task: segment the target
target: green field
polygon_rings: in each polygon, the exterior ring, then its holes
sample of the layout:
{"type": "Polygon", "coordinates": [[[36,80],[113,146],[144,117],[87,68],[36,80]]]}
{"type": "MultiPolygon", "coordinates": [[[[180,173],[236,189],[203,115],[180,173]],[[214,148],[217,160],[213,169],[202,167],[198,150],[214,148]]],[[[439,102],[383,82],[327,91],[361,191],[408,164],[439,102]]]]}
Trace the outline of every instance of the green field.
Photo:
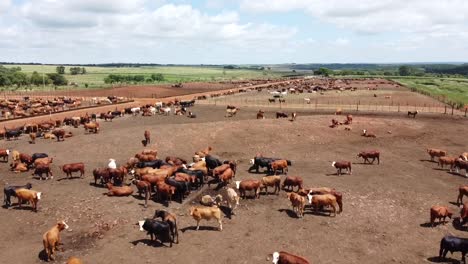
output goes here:
{"type": "MultiPolygon", "coordinates": [[[[243,69],[224,69],[221,67],[183,66],[141,67],[87,67],[85,66],[87,73],[83,75],[71,75],[69,71],[70,66],[65,66],[65,76],[68,81],[76,83],[79,88],[84,88],[86,83],[91,88],[103,88],[111,86],[104,83],[104,78],[110,74],[131,75],[143,75],[147,77],[154,73],[162,73],[166,81],[160,83],[192,82],[203,81],[201,82],[217,81],[240,80],[257,79],[278,78],[282,76],[283,72],[267,70],[243,69]]],[[[21,67],[23,72],[29,75],[35,71],[41,74],[56,73],[56,65],[4,65],[6,67],[21,67]]],[[[68,87],[58,87],[58,89],[64,89],[68,87]]],[[[41,89],[41,87],[34,87],[34,89],[41,89]]]]}
{"type": "Polygon", "coordinates": [[[391,78],[391,80],[395,81],[412,89],[418,92],[431,96],[440,100],[447,103],[455,103],[458,107],[462,107],[464,105],[468,105],[468,79],[448,78],[415,78],[407,77],[403,78],[391,78]]]}

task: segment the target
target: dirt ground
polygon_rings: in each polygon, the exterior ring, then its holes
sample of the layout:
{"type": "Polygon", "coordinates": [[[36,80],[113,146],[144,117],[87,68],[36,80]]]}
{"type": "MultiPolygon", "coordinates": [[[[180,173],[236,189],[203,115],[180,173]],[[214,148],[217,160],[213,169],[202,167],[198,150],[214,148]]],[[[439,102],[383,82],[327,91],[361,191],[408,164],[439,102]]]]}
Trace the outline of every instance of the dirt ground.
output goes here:
{"type": "MultiPolygon", "coordinates": [[[[467,134],[468,122],[466,118],[442,119],[437,116],[419,116],[415,119],[398,116],[355,116],[352,132],[344,131],[342,127],[333,129],[327,127],[332,116],[310,115],[300,112],[296,122],[273,119],[273,113],[268,111],[266,120],[254,120],[257,109],[244,108],[233,118],[224,118],[225,107],[196,106],[191,110],[199,116],[193,120],[182,116],[125,117],[109,122],[101,122],[101,134],[84,134],[83,129],[66,128],[78,135],[60,143],[41,139],[34,145],[29,144],[24,136],[16,141],[0,141],[2,148],[15,149],[26,153],[45,152],[54,158],[53,171],[55,176],[53,180],[41,181],[32,178],[30,173],[16,174],[9,171],[7,163],[0,163],[1,184],[24,184],[31,181],[33,189],[44,192],[38,214],[26,209],[0,209],[2,239],[0,243],[0,259],[9,259],[19,263],[41,263],[42,235],[59,220],[65,219],[71,228],[61,234],[65,251],[58,253],[57,263],[64,263],[69,256],[78,256],[88,263],[267,263],[268,254],[282,249],[303,256],[313,263],[422,263],[436,260],[440,240],[446,233],[465,237],[467,233],[451,223],[430,228],[426,224],[429,220],[429,208],[433,205],[448,205],[458,217],[459,211],[455,204],[458,185],[466,183],[466,178],[438,169],[436,163],[429,162],[425,148],[432,147],[446,149],[450,154],[455,155],[468,150],[467,134]],[[149,129],[161,157],[176,155],[190,160],[193,153],[210,145],[220,158],[238,160],[237,180],[260,177],[264,174],[247,173],[248,161],[257,153],[269,156],[289,158],[293,163],[288,175],[298,175],[304,178],[306,187],[332,186],[344,194],[344,212],[336,217],[308,212],[303,219],[296,218],[284,191],[278,195],[263,195],[257,200],[252,199],[242,200],[235,216],[223,218],[223,232],[215,231],[216,222],[202,222],[203,229],[194,231],[195,221],[187,214],[191,203],[180,204],[174,201],[168,208],[152,200],[146,210],[143,206],[143,201],[133,196],[121,198],[104,196],[105,189],[92,185],[92,169],[106,166],[109,158],[115,158],[120,165],[143,148],[141,144],[144,129],[149,129]],[[149,236],[138,230],[137,221],[152,216],[155,209],[169,209],[178,215],[180,243],[170,247],[149,244],[149,236]],[[86,178],[66,180],[58,166],[72,162],[84,162],[86,166],[86,178]],[[377,149],[381,151],[382,161],[380,165],[363,165],[356,155],[360,150],[377,149]],[[348,160],[353,162],[353,175],[337,176],[330,163],[335,160],[348,160]],[[359,136],[360,130],[365,128],[376,133],[378,138],[372,139],[359,136]]],[[[453,259],[460,259],[460,253],[455,253],[453,259]]]]}

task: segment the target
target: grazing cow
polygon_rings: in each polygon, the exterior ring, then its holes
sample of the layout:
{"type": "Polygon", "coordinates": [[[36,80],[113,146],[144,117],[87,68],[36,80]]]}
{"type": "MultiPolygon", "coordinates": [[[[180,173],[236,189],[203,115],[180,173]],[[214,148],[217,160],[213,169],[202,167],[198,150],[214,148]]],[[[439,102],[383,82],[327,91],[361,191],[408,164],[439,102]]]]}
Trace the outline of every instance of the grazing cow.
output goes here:
{"type": "Polygon", "coordinates": [[[14,138],[16,141],[21,134],[22,134],[22,130],[21,129],[9,130],[5,128],[4,127],[5,131],[5,136],[7,140],[11,140],[9,139],[14,138]]]}
{"type": "Polygon", "coordinates": [[[162,113],[167,116],[170,115],[171,111],[171,109],[169,106],[167,107],[160,108],[160,113],[162,113]]]}
{"type": "Polygon", "coordinates": [[[445,165],[449,165],[450,167],[450,172],[451,172],[454,166],[457,159],[457,157],[441,156],[443,157],[439,157],[438,164],[443,170],[445,165]]]}
{"type": "Polygon", "coordinates": [[[465,263],[465,256],[468,251],[468,239],[447,235],[442,238],[440,243],[439,258],[445,259],[448,252],[450,251],[451,255],[454,252],[461,252],[462,256],[461,262],[465,263]]]}
{"type": "Polygon", "coordinates": [[[156,209],[154,214],[153,219],[160,218],[164,221],[168,223],[170,227],[171,235],[173,239],[173,242],[178,244],[179,242],[178,230],[177,225],[177,219],[175,214],[168,212],[164,210],[160,210],[156,209]]]}
{"type": "Polygon", "coordinates": [[[426,150],[431,157],[431,161],[434,161],[434,157],[440,157],[445,156],[447,155],[447,151],[442,150],[438,149],[430,148],[426,150]]]}
{"type": "Polygon", "coordinates": [[[51,133],[57,138],[57,142],[62,141],[64,141],[65,135],[66,133],[64,129],[54,129],[51,133]]]}
{"type": "Polygon", "coordinates": [[[357,157],[360,157],[364,159],[364,165],[367,161],[368,162],[371,164],[373,164],[376,158],[377,159],[379,165],[380,163],[380,152],[375,150],[370,150],[372,151],[363,151],[358,154],[357,157]],[[372,158],[372,162],[368,160],[371,158],[372,158]]]}
{"type": "Polygon", "coordinates": [[[352,174],[351,162],[347,161],[333,161],[332,163],[332,167],[335,167],[337,170],[337,174],[338,176],[342,174],[341,173],[342,169],[346,169],[348,174],[352,174]]]}
{"type": "Polygon", "coordinates": [[[98,169],[94,169],[93,172],[94,180],[95,180],[94,184],[97,185],[97,181],[98,179],[100,180],[100,184],[103,185],[108,182],[110,181],[111,177],[110,178],[110,173],[108,168],[96,168],[98,169]]]}
{"type": "Polygon", "coordinates": [[[55,251],[58,250],[60,245],[64,245],[61,243],[60,232],[62,231],[69,228],[69,227],[64,221],[60,221],[53,227],[43,235],[43,241],[44,251],[46,252],[48,261],[56,259],[55,258],[55,251]]]}
{"type": "Polygon", "coordinates": [[[145,146],[149,144],[150,144],[150,132],[147,130],[145,130],[144,133],[145,142],[145,146]]]}
{"type": "Polygon", "coordinates": [[[459,158],[455,160],[454,167],[455,168],[457,173],[459,173],[460,170],[463,169],[465,170],[465,177],[468,177],[468,161],[465,161],[459,158]]]}
{"type": "Polygon", "coordinates": [[[133,189],[129,186],[125,186],[119,187],[113,186],[113,184],[109,182],[107,183],[107,187],[109,191],[106,193],[105,194],[109,196],[128,196],[132,194],[133,193],[133,189]]]}
{"type": "Polygon", "coordinates": [[[139,223],[140,231],[147,231],[147,235],[150,235],[151,239],[151,242],[156,241],[157,239],[161,240],[162,245],[164,240],[169,240],[171,248],[174,239],[171,235],[171,230],[170,226],[167,222],[151,219],[147,219],[137,222],[139,223]]]}
{"type": "Polygon", "coordinates": [[[408,117],[413,116],[414,119],[418,113],[418,111],[408,111],[407,117],[408,115],[408,117]]]}
{"type": "Polygon", "coordinates": [[[258,119],[265,119],[264,113],[266,113],[264,111],[260,110],[259,110],[256,117],[258,119]]]}
{"type": "Polygon", "coordinates": [[[18,189],[14,192],[16,192],[16,196],[18,199],[18,205],[21,209],[23,202],[24,201],[28,201],[31,205],[33,211],[37,212],[37,206],[38,202],[41,198],[42,192],[38,192],[33,190],[27,189],[18,189]]]}
{"type": "Polygon", "coordinates": [[[32,188],[32,184],[30,183],[25,184],[27,185],[19,186],[5,186],[4,189],[4,205],[8,208],[10,205],[11,207],[11,202],[10,198],[13,196],[14,197],[16,197],[16,190],[21,189],[30,189],[32,188]]]}
{"type": "Polygon", "coordinates": [[[276,160],[272,162],[271,163],[271,168],[274,174],[276,175],[277,171],[280,170],[282,171],[280,172],[287,174],[288,170],[288,164],[287,160],[276,160]]]}
{"type": "Polygon", "coordinates": [[[196,230],[199,230],[199,224],[202,219],[204,219],[208,221],[214,218],[218,221],[219,227],[219,231],[222,231],[222,217],[221,210],[217,206],[211,207],[196,207],[192,206],[189,210],[190,215],[195,219],[197,223],[196,230]]]}
{"type": "Polygon", "coordinates": [[[75,163],[67,164],[63,165],[62,170],[65,173],[67,177],[72,178],[72,172],[80,172],[80,177],[82,178],[84,175],[85,167],[84,163],[80,162],[81,163],[75,163]]]}
{"type": "Polygon", "coordinates": [[[288,117],[287,113],[283,112],[276,112],[276,116],[277,120],[279,118],[287,118],[288,117]]]}
{"type": "Polygon", "coordinates": [[[293,192],[291,192],[287,193],[287,195],[288,200],[291,202],[293,209],[293,211],[297,213],[298,218],[302,218],[304,213],[304,209],[306,204],[306,200],[305,197],[293,192]]]}
{"type": "Polygon", "coordinates": [[[71,257],[68,259],[66,264],[83,264],[83,262],[79,259],[75,257],[71,256],[73,257],[71,257]]]}
{"type": "Polygon", "coordinates": [[[281,187],[282,189],[286,190],[286,187],[288,187],[287,190],[289,190],[293,191],[294,187],[297,186],[298,186],[298,191],[303,188],[303,180],[301,177],[297,176],[287,176],[284,180],[281,187]]]}
{"type": "Polygon", "coordinates": [[[459,188],[459,194],[457,198],[457,203],[459,206],[462,202],[463,204],[463,196],[468,196],[468,185],[460,185],[459,188]]]}
{"type": "Polygon", "coordinates": [[[9,161],[9,157],[10,151],[9,149],[0,149],[0,158],[2,158],[4,162],[8,162],[9,161]]]}
{"type": "Polygon", "coordinates": [[[256,180],[250,179],[248,180],[238,181],[234,182],[236,183],[236,186],[240,193],[241,198],[244,199],[246,198],[246,191],[254,191],[254,198],[260,198],[260,188],[262,184],[260,180],[256,180]]]}
{"type": "Polygon", "coordinates": [[[432,206],[430,210],[430,222],[432,227],[436,226],[435,225],[435,220],[437,219],[439,220],[439,224],[442,220],[444,221],[442,222],[445,226],[445,218],[447,217],[451,219],[453,214],[449,209],[448,207],[442,206],[432,206]]]}
{"type": "Polygon", "coordinates": [[[274,187],[274,191],[273,194],[279,194],[280,190],[281,181],[281,177],[276,175],[272,175],[274,176],[266,176],[262,177],[261,181],[262,185],[260,189],[261,191],[264,187],[265,191],[265,193],[268,194],[268,187],[274,187]]]}
{"type": "MultiPolygon", "coordinates": [[[[308,197],[309,202],[315,210],[315,212],[318,212],[319,208],[321,208],[324,206],[331,206],[334,216],[336,216],[336,207],[339,206],[337,202],[337,200],[335,196],[331,194],[314,195],[310,193],[307,195],[308,197]]],[[[329,215],[331,216],[331,211],[329,215]]],[[[337,212],[340,213],[341,211],[337,212]]]]}
{"type": "Polygon", "coordinates": [[[462,220],[461,225],[464,225],[468,220],[468,203],[464,203],[460,212],[460,219],[462,220]]]}
{"type": "Polygon", "coordinates": [[[309,263],[305,258],[298,256],[282,251],[278,252],[274,252],[273,254],[273,258],[272,263],[275,264],[309,264],[309,263]]]}
{"type": "Polygon", "coordinates": [[[45,172],[46,176],[45,180],[49,180],[49,173],[51,177],[51,179],[53,179],[53,175],[50,167],[49,164],[38,164],[35,168],[35,169],[32,175],[35,176],[35,175],[39,176],[39,179],[42,180],[43,178],[42,174],[43,175],[45,172]]]}
{"type": "Polygon", "coordinates": [[[364,129],[362,134],[360,135],[366,137],[376,138],[376,135],[374,133],[370,132],[365,129],[364,129]]]}
{"type": "Polygon", "coordinates": [[[150,195],[151,197],[151,183],[148,182],[143,180],[138,180],[134,179],[132,182],[137,188],[139,196],[140,197],[142,197],[142,193],[146,194],[145,195],[145,202],[144,206],[146,209],[147,205],[147,200],[148,202],[150,195]]]}

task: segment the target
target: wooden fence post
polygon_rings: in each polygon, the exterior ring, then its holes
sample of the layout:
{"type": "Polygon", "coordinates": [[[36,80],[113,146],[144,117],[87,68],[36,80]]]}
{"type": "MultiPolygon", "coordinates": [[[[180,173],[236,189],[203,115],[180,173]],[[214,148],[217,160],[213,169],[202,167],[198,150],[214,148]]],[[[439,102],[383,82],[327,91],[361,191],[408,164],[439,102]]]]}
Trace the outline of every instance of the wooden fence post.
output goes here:
{"type": "Polygon", "coordinates": [[[444,114],[447,114],[447,106],[445,104],[444,109],[444,114]]]}
{"type": "Polygon", "coordinates": [[[452,108],[451,115],[455,114],[454,113],[454,106],[452,104],[452,108]]]}
{"type": "Polygon", "coordinates": [[[467,115],[468,107],[466,108],[465,109],[465,115],[463,116],[467,117],[467,115]]]}

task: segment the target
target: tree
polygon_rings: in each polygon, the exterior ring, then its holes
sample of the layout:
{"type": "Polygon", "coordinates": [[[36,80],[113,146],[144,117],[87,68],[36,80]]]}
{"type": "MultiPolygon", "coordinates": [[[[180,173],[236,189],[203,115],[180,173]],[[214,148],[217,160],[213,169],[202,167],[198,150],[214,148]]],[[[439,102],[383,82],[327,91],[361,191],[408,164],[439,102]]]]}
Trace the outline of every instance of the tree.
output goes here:
{"type": "Polygon", "coordinates": [[[155,81],[159,82],[164,81],[164,76],[160,73],[154,73],[156,74],[151,74],[150,78],[154,81],[155,81]]]}
{"type": "Polygon", "coordinates": [[[50,79],[54,85],[58,86],[63,85],[67,85],[68,83],[67,79],[62,75],[57,73],[51,73],[47,74],[48,79],[50,79]]]}
{"type": "Polygon", "coordinates": [[[65,67],[62,65],[56,67],[56,72],[59,74],[65,74],[65,67]]]}
{"type": "Polygon", "coordinates": [[[314,74],[317,75],[328,76],[332,74],[333,72],[333,71],[327,68],[322,67],[320,68],[319,69],[314,71],[314,74]]]}
{"type": "Polygon", "coordinates": [[[411,75],[411,68],[408,66],[400,66],[398,69],[399,75],[402,76],[407,76],[411,75]]]}
{"type": "Polygon", "coordinates": [[[85,68],[83,68],[85,67],[81,68],[81,74],[86,74],[87,72],[85,68]]]}
{"type": "Polygon", "coordinates": [[[72,67],[68,70],[70,70],[70,74],[73,75],[77,75],[81,73],[82,73],[82,69],[79,67],[72,67]]]}
{"type": "Polygon", "coordinates": [[[37,71],[34,71],[31,76],[30,79],[30,83],[34,85],[39,86],[43,84],[43,77],[40,75],[39,75],[37,71]]]}

